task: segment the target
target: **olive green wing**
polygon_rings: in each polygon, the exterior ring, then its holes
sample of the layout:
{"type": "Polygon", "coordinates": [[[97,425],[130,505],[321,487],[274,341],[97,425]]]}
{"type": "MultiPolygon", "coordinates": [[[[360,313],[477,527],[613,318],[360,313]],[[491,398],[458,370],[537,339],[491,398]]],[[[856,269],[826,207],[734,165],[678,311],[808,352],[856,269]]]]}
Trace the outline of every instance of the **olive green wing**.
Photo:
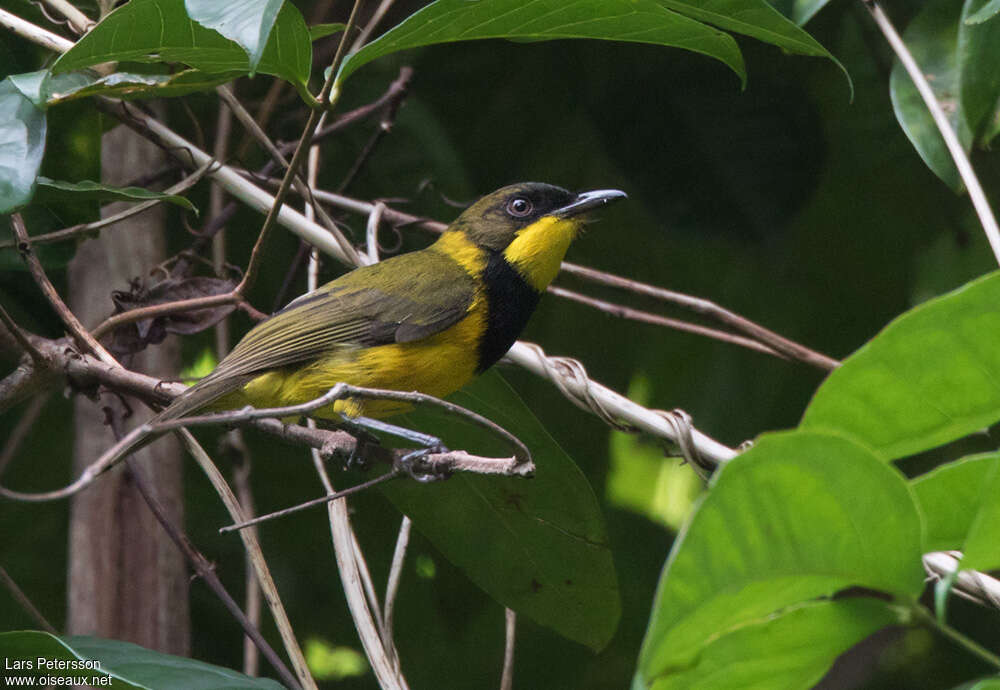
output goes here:
{"type": "Polygon", "coordinates": [[[251,330],[210,374],[176,400],[161,414],[161,418],[175,418],[202,407],[225,394],[238,389],[257,376],[278,368],[311,362],[338,347],[371,347],[385,344],[411,342],[425,338],[448,328],[465,316],[476,295],[476,282],[458,264],[439,252],[424,250],[395,257],[373,265],[357,269],[296,300],[251,330]]]}

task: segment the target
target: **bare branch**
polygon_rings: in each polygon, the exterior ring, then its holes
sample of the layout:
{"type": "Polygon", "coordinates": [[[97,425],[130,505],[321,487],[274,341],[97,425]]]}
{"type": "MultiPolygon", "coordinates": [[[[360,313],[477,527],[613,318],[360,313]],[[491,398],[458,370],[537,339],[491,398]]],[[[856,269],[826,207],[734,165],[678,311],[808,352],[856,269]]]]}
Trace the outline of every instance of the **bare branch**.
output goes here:
{"type": "Polygon", "coordinates": [[[511,690],[513,686],[513,672],[514,656],[516,633],[516,612],[509,608],[505,608],[505,647],[503,668],[500,686],[501,690],[511,690]]]}
{"type": "Polygon", "coordinates": [[[26,39],[54,52],[62,53],[67,51],[75,44],[67,39],[20,18],[4,9],[0,9],[0,26],[5,28],[26,39]]]}
{"type": "Polygon", "coordinates": [[[10,223],[18,244],[18,250],[22,258],[26,263],[33,278],[76,342],[84,351],[92,354],[106,363],[115,365],[116,361],[83,326],[63,301],[48,278],[39,260],[32,250],[31,243],[20,214],[15,213],[10,215],[10,223]]]}
{"type": "MultiPolygon", "coordinates": [[[[254,529],[239,531],[241,538],[267,602],[297,676],[303,688],[307,690],[316,690],[316,685],[297,641],[264,557],[254,529]]],[[[179,433],[186,448],[195,459],[214,487],[235,522],[245,522],[243,510],[228,484],[213,462],[190,433],[183,428],[179,433]]]]}
{"type": "Polygon", "coordinates": [[[70,27],[77,35],[81,35],[85,33],[97,23],[95,22],[74,6],[67,0],[41,0],[48,6],[66,18],[70,27]]]}
{"type": "Polygon", "coordinates": [[[196,573],[208,586],[243,629],[246,635],[261,652],[279,675],[283,683],[293,688],[301,688],[295,677],[263,637],[257,627],[240,608],[219,579],[212,564],[191,542],[181,528],[173,523],[151,490],[146,479],[138,468],[129,462],[128,469],[134,484],[155,517],[173,543],[189,562],[196,573]]]}

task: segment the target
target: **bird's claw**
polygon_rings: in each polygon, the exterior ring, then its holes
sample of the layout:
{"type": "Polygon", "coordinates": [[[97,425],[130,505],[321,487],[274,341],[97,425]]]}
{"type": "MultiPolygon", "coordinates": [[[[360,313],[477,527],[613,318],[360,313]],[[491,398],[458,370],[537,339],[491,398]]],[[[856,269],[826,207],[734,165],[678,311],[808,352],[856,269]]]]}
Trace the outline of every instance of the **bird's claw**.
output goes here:
{"type": "Polygon", "coordinates": [[[447,479],[451,476],[451,472],[438,466],[428,466],[424,459],[429,455],[447,452],[446,448],[439,441],[432,445],[409,452],[404,455],[395,462],[395,467],[408,475],[417,482],[428,483],[447,479]]]}

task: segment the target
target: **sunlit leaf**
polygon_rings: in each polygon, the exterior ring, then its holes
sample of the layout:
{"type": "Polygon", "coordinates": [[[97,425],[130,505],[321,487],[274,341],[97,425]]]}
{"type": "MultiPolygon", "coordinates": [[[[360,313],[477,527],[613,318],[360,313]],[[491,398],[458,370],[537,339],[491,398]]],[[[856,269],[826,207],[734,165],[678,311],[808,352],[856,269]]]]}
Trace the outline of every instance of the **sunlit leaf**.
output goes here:
{"type": "Polygon", "coordinates": [[[1000,456],[993,453],[966,458],[943,465],[913,480],[911,484],[925,520],[925,551],[962,550],[973,521],[982,511],[983,503],[997,501],[997,495],[987,490],[1000,466],[1000,456]]]}
{"type": "Polygon", "coordinates": [[[755,446],[722,468],[673,547],[662,575],[639,662],[643,679],[654,679],[695,667],[707,646],[717,637],[786,607],[831,594],[854,585],[865,587],[912,599],[922,590],[924,573],[920,564],[921,524],[915,503],[902,475],[863,448],[841,437],[801,432],[763,435],[755,446]]]}
{"type": "Polygon", "coordinates": [[[644,686],[654,690],[687,690],[692,688],[811,688],[820,680],[840,654],[882,628],[902,622],[897,610],[885,602],[869,598],[848,598],[834,601],[811,602],[739,627],[708,643],[692,667],[667,673],[644,686]]]}
{"type": "MultiPolygon", "coordinates": [[[[518,436],[532,451],[537,474],[531,479],[479,476],[460,473],[446,481],[426,484],[398,481],[381,485],[385,494],[450,561],[498,602],[571,639],[597,649],[606,645],[616,628],[620,614],[618,586],[600,506],[586,478],[497,372],[488,372],[451,399],[479,412],[518,436]]],[[[449,446],[496,457],[509,457],[512,451],[483,430],[421,411],[409,414],[415,428],[440,435],[449,446]]]]}
{"type": "Polygon", "coordinates": [[[221,2],[217,0],[185,0],[185,8],[190,18],[201,25],[214,30],[243,47],[249,58],[249,69],[252,77],[257,68],[284,0],[243,0],[237,3],[221,2]]]}
{"type": "Polygon", "coordinates": [[[983,428],[1000,419],[1000,357],[1000,313],[995,306],[1000,302],[1000,273],[993,273],[946,295],[926,302],[899,317],[833,371],[815,394],[801,421],[800,429],[845,433],[861,442],[887,461],[927,450],[983,428]]]}
{"type": "Polygon", "coordinates": [[[349,647],[332,645],[318,638],[308,638],[303,651],[310,671],[316,679],[338,681],[347,678],[360,676],[365,674],[369,668],[364,655],[358,651],[349,647]]]}
{"type": "Polygon", "coordinates": [[[361,66],[379,57],[402,50],[429,45],[477,39],[523,39],[542,40],[582,38],[648,43],[683,48],[719,59],[744,79],[745,73],[742,57],[734,40],[726,34],[668,9],[655,0],[582,0],[570,3],[559,0],[437,0],[418,11],[379,38],[345,59],[337,78],[342,81],[361,66]]]}

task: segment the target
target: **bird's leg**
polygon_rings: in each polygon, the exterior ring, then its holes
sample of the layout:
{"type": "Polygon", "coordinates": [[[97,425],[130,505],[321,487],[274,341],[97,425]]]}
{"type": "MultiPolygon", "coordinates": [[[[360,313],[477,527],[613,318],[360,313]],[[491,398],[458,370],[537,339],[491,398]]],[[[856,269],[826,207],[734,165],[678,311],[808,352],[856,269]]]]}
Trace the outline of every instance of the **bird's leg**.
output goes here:
{"type": "Polygon", "coordinates": [[[357,463],[355,456],[364,444],[374,441],[377,445],[378,439],[369,432],[381,432],[424,446],[405,455],[396,462],[396,466],[418,481],[429,482],[447,478],[448,474],[434,471],[422,471],[416,468],[420,461],[429,454],[447,452],[441,438],[370,418],[364,417],[350,417],[342,415],[343,424],[358,438],[358,444],[348,461],[350,468],[352,462],[357,463]]]}

